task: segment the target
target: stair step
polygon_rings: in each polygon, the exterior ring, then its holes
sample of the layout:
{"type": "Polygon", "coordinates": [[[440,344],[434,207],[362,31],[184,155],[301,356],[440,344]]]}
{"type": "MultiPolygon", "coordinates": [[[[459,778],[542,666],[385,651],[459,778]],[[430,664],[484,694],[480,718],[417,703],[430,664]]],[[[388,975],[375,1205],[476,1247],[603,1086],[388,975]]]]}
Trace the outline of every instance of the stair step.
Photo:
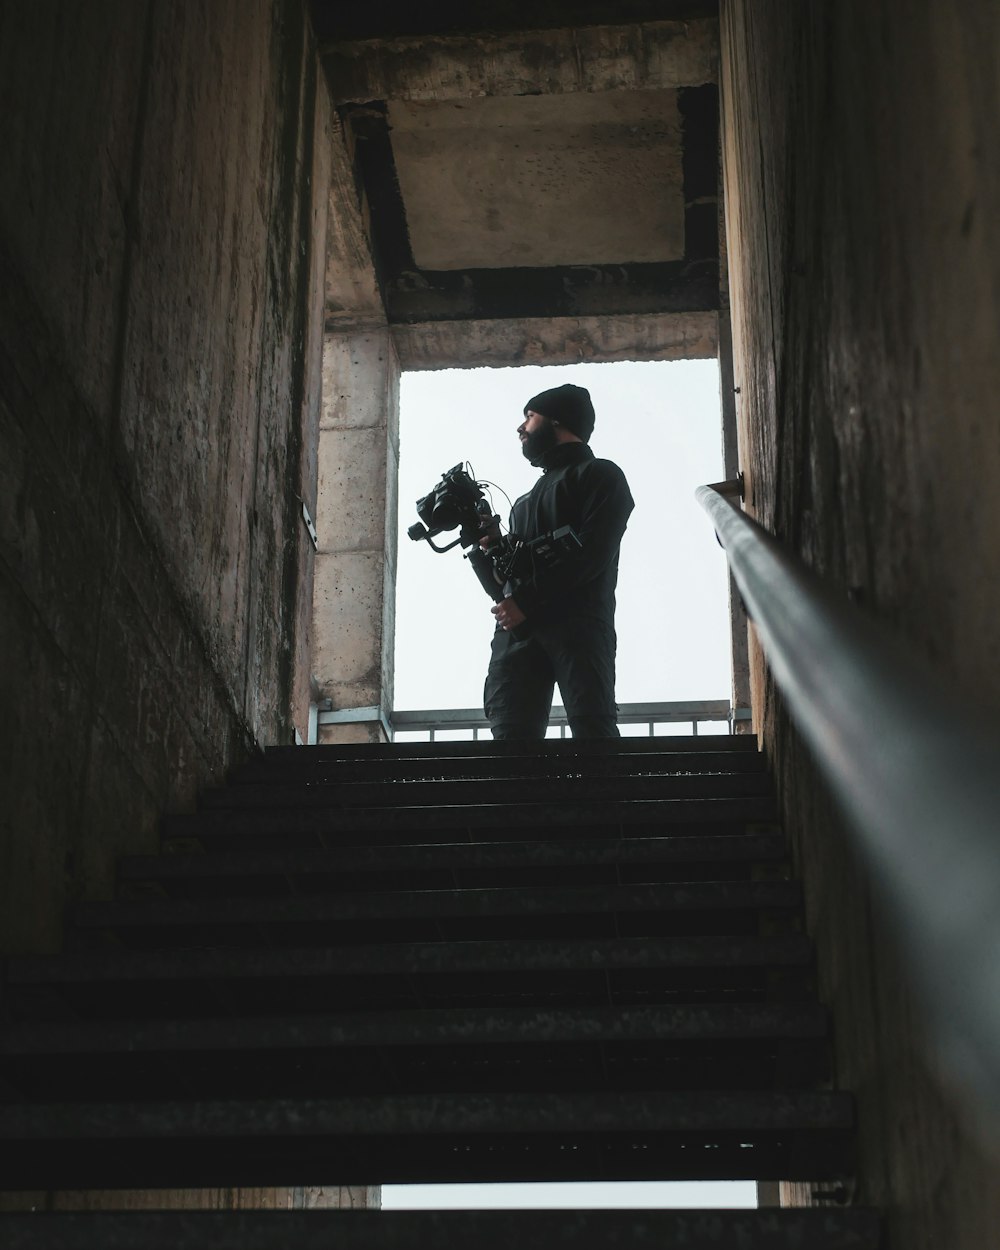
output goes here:
{"type": "Polygon", "coordinates": [[[823,1180],[851,1172],[853,1100],[844,1093],[647,1092],[606,1094],[483,1094],[133,1103],[73,1103],[0,1106],[0,1140],[8,1161],[0,1175],[0,1186],[11,1190],[328,1184],[331,1176],[346,1184],[524,1180],[758,1179],[823,1180]]]}
{"type": "Polygon", "coordinates": [[[430,936],[453,941],[476,937],[629,936],[669,932],[757,931],[760,911],[794,913],[801,905],[801,890],[797,881],[700,881],[650,885],[462,889],[341,893],[290,898],[148,899],[79,904],[72,913],[77,935],[104,931],[147,944],[258,945],[262,939],[278,943],[408,941],[430,936]]]}
{"type": "Polygon", "coordinates": [[[523,842],[438,843],[378,846],[362,845],[315,849],[256,850],[128,857],[118,862],[118,883],[131,888],[142,882],[172,894],[213,886],[216,893],[254,888],[273,893],[301,893],[334,888],[338,880],[350,879],[352,888],[369,888],[368,883],[397,873],[412,883],[413,874],[440,874],[454,887],[486,884],[485,880],[466,879],[480,874],[506,872],[502,884],[513,884],[509,877],[516,873],[519,884],[531,884],[541,874],[553,878],[552,884],[568,883],[567,874],[593,874],[632,881],[714,874],[714,879],[749,875],[753,864],[781,861],[787,852],[782,834],[775,832],[705,837],[642,837],[523,842]]]}
{"type": "Polygon", "coordinates": [[[350,892],[287,899],[127,900],[78,904],[74,912],[74,922],[82,927],[181,926],[201,924],[307,924],[359,919],[389,919],[403,917],[518,916],[750,909],[795,909],[801,905],[801,887],[795,880],[707,881],[579,887],[486,888],[372,892],[350,892]]]}
{"type": "Polygon", "coordinates": [[[383,1011],[290,1017],[14,1024],[0,1028],[0,1073],[10,1101],[61,1101],[75,1098],[253,1097],[301,1094],[448,1092],[457,1090],[654,1089],[742,1089],[800,1088],[825,1078],[828,1024],[824,1010],[813,1004],[756,1004],[555,1010],[548,1008],[383,1011]]]}
{"type": "MultiPolygon", "coordinates": [[[[341,748],[270,752],[232,784],[206,794],[197,816],[168,818],[163,833],[175,854],[122,861],[117,902],[79,904],[72,937],[97,949],[68,956],[7,960],[0,1000],[0,1146],[10,1164],[0,1171],[0,1190],[121,1189],[348,1184],[530,1180],[754,1179],[820,1182],[842,1178],[853,1169],[853,1101],[849,1095],[815,1089],[829,1080],[828,1018],[806,992],[812,951],[797,927],[802,899],[798,883],[780,879],[785,851],[770,780],[752,739],[622,744],[420,744],[418,749],[341,748]]],[[[862,1246],[868,1223],[819,1223],[784,1226],[793,1239],[825,1228],[862,1246]]],[[[773,1235],[775,1212],[739,1213],[759,1222],[721,1228],[734,1238],[773,1235]]]]}
{"type": "Polygon", "coordinates": [[[552,739],[528,743],[521,741],[500,742],[484,739],[473,741],[397,742],[389,744],[330,744],[307,746],[276,746],[267,748],[257,762],[271,763],[308,758],[325,761],[377,760],[387,765],[410,759],[438,758],[443,760],[540,758],[557,760],[565,758],[637,757],[719,751],[759,754],[758,740],[754,734],[713,734],[709,735],[666,735],[649,738],[591,739],[552,739]]]}
{"type": "Polygon", "coordinates": [[[680,799],[709,799],[768,796],[773,792],[773,783],[766,773],[725,773],[601,778],[575,777],[553,778],[527,778],[516,781],[455,777],[443,780],[412,780],[405,782],[348,782],[312,780],[291,784],[277,781],[256,785],[235,785],[206,790],[199,798],[202,810],[251,808],[293,810],[316,807],[365,808],[446,806],[451,807],[511,803],[515,796],[519,807],[534,804],[547,811],[554,805],[621,802],[626,803],[680,799]]]}
{"type": "Polygon", "coordinates": [[[474,1247],[478,1250],[554,1250],[607,1250],[648,1250],[653,1246],[685,1250],[879,1250],[881,1220],[873,1209],[850,1209],[493,1211],[413,1211],[341,1210],[326,1211],[98,1212],[0,1216],[0,1240],[7,1250],[289,1250],[422,1250],[447,1246],[474,1247]]]}
{"type": "Polygon", "coordinates": [[[142,1022],[129,1019],[111,1022],[10,1024],[0,1027],[0,1057],[86,1053],[325,1049],[364,1046],[451,1046],[593,1042],[734,1039],[823,1038],[827,1031],[827,1013],[817,1004],[759,1004],[562,1010],[531,1009],[411,1011],[391,1011],[291,1017],[142,1022]]]}
{"type": "Polygon", "coordinates": [[[775,799],[761,796],[735,798],[672,799],[613,803],[516,804],[367,808],[340,810],[321,807],[292,810],[218,809],[164,818],[164,838],[203,841],[226,839],[231,847],[243,849],[250,840],[274,839],[277,845],[336,845],[352,839],[372,843],[402,841],[407,833],[419,835],[420,841],[495,840],[498,830],[513,840],[537,840],[558,837],[634,835],[639,825],[647,835],[740,834],[748,825],[773,824],[778,820],[775,799]]]}
{"type": "Polygon", "coordinates": [[[414,757],[404,754],[390,758],[331,758],[321,753],[322,748],[297,749],[293,754],[272,757],[270,753],[250,762],[230,776],[230,784],[261,784],[282,780],[379,781],[393,783],[451,778],[504,780],[513,784],[528,778],[582,776],[589,779],[688,773],[758,773],[766,771],[766,759],[760,751],[715,750],[706,744],[699,749],[665,752],[620,753],[587,757],[530,753],[498,756],[479,753],[473,756],[448,757],[438,754],[427,757],[414,757]]]}
{"type": "Polygon", "coordinates": [[[757,1002],[776,977],[802,978],[812,961],[811,943],[800,933],[778,937],[680,936],[592,941],[510,941],[408,944],[298,949],[107,951],[15,958],[8,961],[4,993],[10,1018],[115,1017],[126,1011],[163,1019],[173,1011],[188,1016],[219,1011],[348,1010],[358,1006],[460,1005],[541,1002],[557,1005],[707,1000],[737,996],[757,1002]]]}

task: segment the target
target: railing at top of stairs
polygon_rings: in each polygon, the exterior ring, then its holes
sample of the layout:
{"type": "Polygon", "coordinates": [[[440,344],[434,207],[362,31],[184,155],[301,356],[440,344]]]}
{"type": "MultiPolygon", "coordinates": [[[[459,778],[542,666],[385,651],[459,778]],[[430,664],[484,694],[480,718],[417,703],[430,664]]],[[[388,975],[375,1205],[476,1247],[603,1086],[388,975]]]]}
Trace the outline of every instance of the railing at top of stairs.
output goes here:
{"type": "Polygon", "coordinates": [[[1000,1123],[1000,785],[1000,735],[984,714],[964,704],[909,651],[901,639],[864,614],[788,552],[737,505],[739,482],[700,487],[696,496],[709,515],[788,711],[843,811],[904,936],[904,950],[937,1031],[946,1062],[996,1123],[1000,1123]]]}
{"type": "MultiPolygon", "coordinates": [[[[398,710],[387,713],[376,705],[369,707],[334,709],[330,705],[315,708],[314,728],[333,725],[380,724],[387,741],[399,741],[399,734],[427,734],[432,742],[458,733],[467,734],[473,740],[484,739],[489,733],[489,723],[482,708],[398,710]]],[[[623,736],[658,736],[662,732],[687,724],[696,737],[700,727],[710,733],[730,733],[749,728],[750,708],[733,706],[729,700],[626,702],[618,706],[618,724],[626,729],[623,736]]],[[[564,707],[554,705],[549,718],[550,737],[565,737],[569,727],[564,707]]],[[[311,730],[310,745],[316,742],[316,734],[311,730]]]]}

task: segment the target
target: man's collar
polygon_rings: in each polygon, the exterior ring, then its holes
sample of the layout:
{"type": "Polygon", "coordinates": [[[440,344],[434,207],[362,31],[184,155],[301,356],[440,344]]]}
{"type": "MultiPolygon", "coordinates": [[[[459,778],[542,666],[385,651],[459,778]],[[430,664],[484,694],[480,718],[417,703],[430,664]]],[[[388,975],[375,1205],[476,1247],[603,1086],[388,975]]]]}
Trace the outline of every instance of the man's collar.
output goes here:
{"type": "Polygon", "coordinates": [[[594,454],[591,448],[585,443],[572,441],[558,444],[553,448],[546,452],[539,466],[545,472],[572,464],[586,461],[594,458],[594,454]]]}

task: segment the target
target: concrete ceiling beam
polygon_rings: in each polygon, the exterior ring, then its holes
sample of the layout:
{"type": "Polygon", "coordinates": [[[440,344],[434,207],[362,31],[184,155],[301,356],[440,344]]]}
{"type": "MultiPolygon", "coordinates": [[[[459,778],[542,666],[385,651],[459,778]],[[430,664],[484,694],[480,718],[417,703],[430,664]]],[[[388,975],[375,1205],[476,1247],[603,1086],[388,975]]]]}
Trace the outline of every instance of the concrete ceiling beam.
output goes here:
{"type": "Polygon", "coordinates": [[[453,368],[517,366],[713,358],[718,350],[718,315],[715,311],[649,315],[444,321],[393,326],[391,332],[401,368],[408,371],[453,368]]]}
{"type": "Polygon", "coordinates": [[[410,6],[393,5],[381,0],[366,4],[345,4],[343,0],[307,0],[319,42],[366,40],[379,37],[440,36],[487,32],[537,30],[670,20],[680,21],[719,16],[719,0],[533,0],[529,6],[522,0],[479,0],[473,5],[467,0],[426,0],[410,6]]]}
{"type": "Polygon", "coordinates": [[[518,319],[545,316],[556,318],[634,316],[718,310],[718,262],[712,259],[651,264],[466,270],[450,272],[420,272],[402,276],[386,284],[386,307],[391,325],[441,321],[518,319]]]}
{"type": "Polygon", "coordinates": [[[413,37],[324,44],[321,54],[335,104],[376,100],[438,100],[496,96],[672,89],[718,81],[718,22],[710,17],[688,21],[664,21],[621,25],[438,37],[413,37]]]}
{"type": "Polygon", "coordinates": [[[331,176],[326,241],[325,298],[325,323],[327,332],[347,328],[354,329],[385,324],[386,316],[374,266],[367,198],[356,182],[350,145],[353,141],[349,130],[334,117],[329,136],[331,176]]]}

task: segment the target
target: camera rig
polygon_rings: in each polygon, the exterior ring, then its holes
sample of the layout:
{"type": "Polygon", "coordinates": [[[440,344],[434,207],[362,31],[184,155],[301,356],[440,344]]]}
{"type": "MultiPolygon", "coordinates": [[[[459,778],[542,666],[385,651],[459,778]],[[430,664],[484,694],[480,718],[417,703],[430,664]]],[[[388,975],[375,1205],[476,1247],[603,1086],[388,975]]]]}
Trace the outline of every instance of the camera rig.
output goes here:
{"type": "Polygon", "coordinates": [[[554,568],[563,562],[569,553],[582,545],[571,527],[565,526],[530,541],[521,540],[509,535],[493,538],[484,549],[480,544],[482,539],[499,529],[499,516],[495,514],[481,487],[460,463],[444,473],[432,491],[415,503],[420,521],[409,527],[408,535],[412,541],[426,541],[434,552],[441,554],[459,545],[467,549],[465,556],[487,594],[497,603],[505,597],[505,588],[512,580],[534,574],[541,568],[554,568]],[[442,547],[432,541],[437,535],[456,529],[460,530],[457,538],[442,547]]]}

